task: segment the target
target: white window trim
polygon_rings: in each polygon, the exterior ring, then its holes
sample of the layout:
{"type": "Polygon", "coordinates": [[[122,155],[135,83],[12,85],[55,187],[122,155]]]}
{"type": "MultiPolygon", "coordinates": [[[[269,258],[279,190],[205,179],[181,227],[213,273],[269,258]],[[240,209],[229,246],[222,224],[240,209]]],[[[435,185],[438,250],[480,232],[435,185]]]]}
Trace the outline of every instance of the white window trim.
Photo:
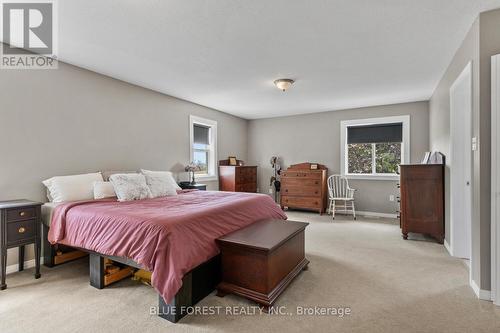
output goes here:
{"type": "Polygon", "coordinates": [[[403,129],[402,160],[402,164],[408,164],[410,160],[410,118],[410,115],[400,116],[386,117],[361,119],[341,121],[340,125],[341,147],[340,152],[341,174],[350,179],[384,180],[398,180],[400,175],[390,174],[347,174],[348,167],[347,155],[347,131],[348,127],[366,125],[371,125],[391,123],[403,123],[403,129]]]}
{"type": "Polygon", "coordinates": [[[193,157],[193,148],[194,136],[193,125],[196,124],[211,127],[210,144],[214,148],[210,150],[209,157],[209,161],[214,161],[208,165],[208,175],[196,175],[196,180],[209,181],[214,181],[218,179],[217,156],[217,122],[213,120],[203,118],[196,116],[190,115],[189,120],[190,146],[190,150],[189,161],[192,161],[193,157]]]}

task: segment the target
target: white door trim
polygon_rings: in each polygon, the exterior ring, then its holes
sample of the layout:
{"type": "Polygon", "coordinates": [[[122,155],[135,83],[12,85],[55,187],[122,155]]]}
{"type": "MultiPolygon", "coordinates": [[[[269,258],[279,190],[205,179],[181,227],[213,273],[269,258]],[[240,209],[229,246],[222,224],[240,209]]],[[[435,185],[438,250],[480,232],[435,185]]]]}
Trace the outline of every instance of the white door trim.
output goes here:
{"type": "Polygon", "coordinates": [[[500,55],[496,55],[491,58],[491,139],[491,231],[491,298],[496,305],[500,305],[500,178],[496,172],[500,167],[500,135],[497,134],[500,128],[500,55]]]}

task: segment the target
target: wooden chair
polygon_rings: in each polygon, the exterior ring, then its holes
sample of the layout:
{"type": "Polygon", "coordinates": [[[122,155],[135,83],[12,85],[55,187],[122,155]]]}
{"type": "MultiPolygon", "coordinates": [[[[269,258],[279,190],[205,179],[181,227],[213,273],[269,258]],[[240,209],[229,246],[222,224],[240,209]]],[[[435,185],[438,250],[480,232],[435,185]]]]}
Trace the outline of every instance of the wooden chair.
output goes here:
{"type": "Polygon", "coordinates": [[[335,213],[338,212],[348,213],[352,213],[355,221],[356,219],[354,200],[354,193],[356,190],[349,187],[348,181],[346,177],[339,175],[331,175],[327,181],[328,185],[329,197],[329,210],[332,214],[333,219],[335,219],[335,213]],[[344,201],[343,210],[338,210],[336,205],[336,201],[344,201]]]}

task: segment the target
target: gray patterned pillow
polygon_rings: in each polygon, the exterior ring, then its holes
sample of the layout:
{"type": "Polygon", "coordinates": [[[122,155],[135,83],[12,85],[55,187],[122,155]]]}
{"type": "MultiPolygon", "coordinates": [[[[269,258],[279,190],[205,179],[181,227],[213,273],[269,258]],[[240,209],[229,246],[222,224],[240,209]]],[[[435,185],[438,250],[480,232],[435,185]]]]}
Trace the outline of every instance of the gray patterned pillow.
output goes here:
{"type": "Polygon", "coordinates": [[[114,174],[110,176],[110,182],[112,183],[118,199],[118,201],[126,201],[147,199],[152,197],[151,192],[146,182],[145,176],[141,174],[114,174]]]}
{"type": "Polygon", "coordinates": [[[180,189],[173,177],[171,172],[165,171],[153,171],[141,169],[142,174],[145,176],[147,184],[151,191],[153,198],[167,196],[173,196],[177,195],[177,189],[180,189]]]}

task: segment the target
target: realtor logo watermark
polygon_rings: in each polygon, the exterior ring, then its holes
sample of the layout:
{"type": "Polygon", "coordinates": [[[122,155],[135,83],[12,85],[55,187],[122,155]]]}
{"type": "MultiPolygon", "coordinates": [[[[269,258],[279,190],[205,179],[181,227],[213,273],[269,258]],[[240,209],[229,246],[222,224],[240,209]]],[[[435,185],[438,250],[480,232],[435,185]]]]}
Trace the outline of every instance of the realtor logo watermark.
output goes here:
{"type": "Polygon", "coordinates": [[[2,22],[1,26],[2,45],[0,69],[57,69],[57,45],[58,39],[56,0],[31,0],[26,1],[14,0],[0,0],[2,22]]]}

